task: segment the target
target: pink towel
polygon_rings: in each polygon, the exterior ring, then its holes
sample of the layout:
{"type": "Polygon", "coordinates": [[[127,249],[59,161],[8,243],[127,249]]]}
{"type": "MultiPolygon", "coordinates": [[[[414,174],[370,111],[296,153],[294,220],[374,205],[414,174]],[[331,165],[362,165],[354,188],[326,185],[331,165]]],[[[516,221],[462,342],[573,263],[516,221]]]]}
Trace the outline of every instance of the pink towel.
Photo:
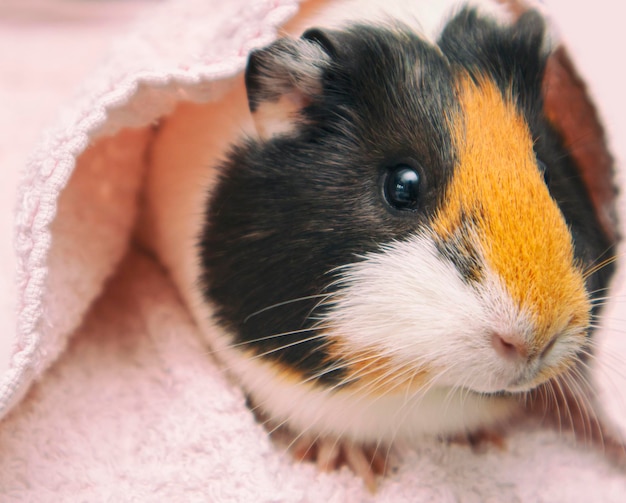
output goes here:
{"type": "MultiPolygon", "coordinates": [[[[506,449],[475,454],[465,447],[428,441],[403,454],[398,470],[382,481],[375,497],[366,492],[361,481],[345,468],[335,473],[320,473],[309,463],[297,463],[271,443],[246,406],[242,392],[223,376],[207,349],[173,283],[156,259],[143,251],[133,238],[152,124],[182,100],[202,101],[217,100],[244,66],[249,49],[272,42],[279,26],[297,12],[298,0],[189,0],[166,2],[118,43],[107,63],[94,73],[33,153],[20,181],[15,218],[16,285],[2,281],[2,299],[15,296],[15,308],[15,330],[2,334],[0,372],[0,501],[329,501],[623,501],[626,496],[626,476],[604,461],[601,454],[553,431],[526,426],[511,430],[506,449]]],[[[626,427],[625,344],[619,340],[625,328],[623,296],[606,312],[607,328],[598,335],[604,342],[598,374],[603,402],[616,424],[626,427]]],[[[626,148],[614,141],[618,154],[626,148]]]]}

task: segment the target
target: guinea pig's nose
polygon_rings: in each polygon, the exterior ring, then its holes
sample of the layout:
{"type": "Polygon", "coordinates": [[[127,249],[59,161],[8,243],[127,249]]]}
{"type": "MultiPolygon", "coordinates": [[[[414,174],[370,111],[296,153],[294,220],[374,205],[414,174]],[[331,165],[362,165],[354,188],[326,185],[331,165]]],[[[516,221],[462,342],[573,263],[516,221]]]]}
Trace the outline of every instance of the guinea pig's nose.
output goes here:
{"type": "Polygon", "coordinates": [[[528,356],[528,349],[527,344],[514,334],[508,334],[493,332],[491,338],[491,342],[497,354],[504,358],[509,360],[526,359],[528,356]]]}

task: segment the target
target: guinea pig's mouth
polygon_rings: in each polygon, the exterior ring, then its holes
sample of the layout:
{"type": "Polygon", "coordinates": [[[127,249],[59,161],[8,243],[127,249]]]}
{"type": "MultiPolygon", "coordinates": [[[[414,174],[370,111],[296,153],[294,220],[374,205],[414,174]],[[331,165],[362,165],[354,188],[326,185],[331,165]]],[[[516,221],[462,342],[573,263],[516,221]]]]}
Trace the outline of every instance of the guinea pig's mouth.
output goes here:
{"type": "Polygon", "coordinates": [[[483,393],[487,395],[500,395],[507,394],[511,395],[527,393],[539,387],[559,373],[552,370],[551,372],[551,367],[539,365],[530,369],[527,369],[518,376],[514,378],[507,384],[500,389],[483,393]]]}
{"type": "Polygon", "coordinates": [[[490,391],[484,391],[473,389],[466,390],[473,394],[483,396],[495,397],[515,395],[526,393],[541,385],[543,382],[536,383],[532,381],[520,380],[520,383],[512,384],[501,389],[490,391]]]}
{"type": "Polygon", "coordinates": [[[514,395],[522,394],[530,391],[536,387],[540,385],[539,383],[537,386],[512,386],[497,390],[491,391],[483,391],[472,389],[467,389],[467,391],[473,394],[483,396],[496,397],[514,395]]]}
{"type": "Polygon", "coordinates": [[[523,394],[531,391],[545,384],[546,382],[568,376],[579,360],[579,354],[582,350],[579,341],[574,340],[570,337],[557,343],[550,343],[540,352],[524,361],[518,361],[516,365],[493,367],[487,365],[484,369],[483,378],[477,380],[469,386],[475,393],[487,395],[502,394],[523,394]]]}
{"type": "Polygon", "coordinates": [[[530,390],[541,384],[541,382],[538,378],[540,374],[540,369],[536,369],[528,375],[521,376],[513,380],[504,390],[511,393],[516,393],[525,392],[530,390]]]}
{"type": "Polygon", "coordinates": [[[477,386],[470,390],[474,393],[487,396],[495,396],[519,394],[528,392],[539,386],[549,379],[549,367],[537,364],[528,366],[518,371],[515,375],[505,379],[498,379],[499,383],[491,386],[482,388],[477,386]]]}

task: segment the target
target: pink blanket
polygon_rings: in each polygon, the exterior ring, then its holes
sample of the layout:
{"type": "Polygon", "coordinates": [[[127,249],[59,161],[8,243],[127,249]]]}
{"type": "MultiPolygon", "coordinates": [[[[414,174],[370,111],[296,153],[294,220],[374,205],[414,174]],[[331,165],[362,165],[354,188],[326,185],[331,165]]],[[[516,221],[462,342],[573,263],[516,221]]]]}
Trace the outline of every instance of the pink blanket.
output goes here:
{"type": "MultiPolygon", "coordinates": [[[[246,406],[242,392],[223,376],[207,349],[176,288],[156,258],[142,250],[133,237],[153,123],[183,100],[201,101],[218,100],[234,76],[243,69],[249,49],[272,42],[279,26],[298,10],[298,0],[238,0],[230,2],[191,0],[167,2],[120,40],[107,63],[95,71],[31,155],[17,191],[4,199],[17,201],[13,250],[2,248],[1,261],[15,264],[15,280],[3,264],[0,288],[0,501],[363,501],[625,501],[626,475],[608,464],[599,453],[553,431],[527,426],[512,430],[504,452],[494,448],[477,455],[464,446],[445,445],[432,439],[403,454],[398,470],[385,479],[373,497],[347,468],[335,473],[319,473],[311,463],[296,463],[271,443],[246,406]]],[[[606,310],[597,370],[601,399],[613,421],[626,431],[626,355],[623,283],[618,280],[612,305],[606,310]]],[[[602,83],[612,75],[588,46],[615,51],[613,65],[620,52],[576,28],[568,10],[555,0],[554,10],[562,15],[564,33],[580,51],[579,64],[591,81],[614,134],[613,146],[620,159],[626,151],[617,134],[624,122],[614,99],[624,99],[602,83]]],[[[2,226],[3,244],[10,244],[7,226],[2,226]]]]}

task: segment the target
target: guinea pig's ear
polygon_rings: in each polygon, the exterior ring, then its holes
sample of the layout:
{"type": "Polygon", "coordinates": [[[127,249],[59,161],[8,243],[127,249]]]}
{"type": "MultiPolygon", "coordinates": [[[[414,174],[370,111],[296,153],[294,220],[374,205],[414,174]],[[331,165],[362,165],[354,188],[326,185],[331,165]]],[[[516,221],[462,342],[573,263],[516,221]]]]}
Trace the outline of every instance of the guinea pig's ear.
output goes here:
{"type": "MultiPolygon", "coordinates": [[[[614,180],[614,162],[609,150],[605,132],[595,107],[584,82],[577,73],[576,69],[563,45],[553,47],[547,59],[542,82],[542,92],[544,107],[544,113],[562,137],[566,147],[574,158],[590,197],[596,214],[605,234],[612,244],[616,244],[619,239],[618,221],[616,213],[617,191],[614,180]]],[[[500,0],[510,12],[520,22],[524,17],[528,18],[529,7],[524,0],[500,0]]]]}
{"type": "Polygon", "coordinates": [[[619,236],[616,208],[617,191],[614,181],[614,163],[608,147],[605,132],[583,80],[579,76],[564,47],[559,45],[550,55],[547,62],[543,82],[544,113],[562,137],[566,147],[575,160],[594,207],[596,214],[605,234],[613,244],[617,243],[619,236]]]}
{"type": "Polygon", "coordinates": [[[300,39],[282,38],[265,48],[252,51],[249,56],[245,76],[249,107],[259,135],[265,139],[292,131],[302,119],[301,112],[314,98],[322,93],[322,79],[324,70],[330,63],[335,52],[330,36],[320,30],[312,29],[304,33],[300,39]]]}

